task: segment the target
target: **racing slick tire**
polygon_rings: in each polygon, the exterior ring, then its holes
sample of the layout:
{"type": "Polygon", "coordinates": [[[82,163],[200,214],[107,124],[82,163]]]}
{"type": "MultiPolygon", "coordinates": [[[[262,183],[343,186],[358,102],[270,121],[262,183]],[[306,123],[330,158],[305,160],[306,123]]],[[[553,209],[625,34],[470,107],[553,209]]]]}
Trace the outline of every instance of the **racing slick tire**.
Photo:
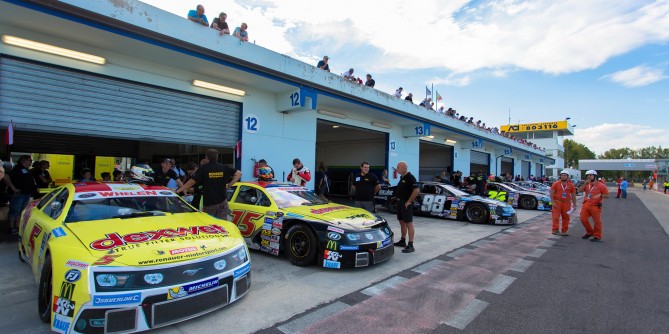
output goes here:
{"type": "Polygon", "coordinates": [[[387,201],[386,206],[386,207],[391,214],[396,214],[397,212],[397,205],[398,201],[397,197],[392,197],[387,201]]]}
{"type": "Polygon", "coordinates": [[[313,264],[315,261],[317,250],[317,239],[311,229],[304,225],[300,224],[296,224],[289,229],[286,234],[285,246],[287,257],[293,265],[302,266],[307,266],[313,264]]]}
{"type": "Polygon", "coordinates": [[[52,290],[52,263],[50,254],[47,254],[42,269],[39,283],[38,296],[38,312],[41,320],[46,323],[50,323],[51,318],[52,290]]]}
{"type": "Polygon", "coordinates": [[[519,199],[519,207],[523,209],[528,209],[528,210],[536,208],[538,203],[536,198],[531,196],[524,196],[519,199]]]}
{"type": "Polygon", "coordinates": [[[479,224],[486,223],[488,218],[488,210],[483,204],[477,203],[473,203],[466,207],[465,214],[468,221],[475,224],[479,224]]]}

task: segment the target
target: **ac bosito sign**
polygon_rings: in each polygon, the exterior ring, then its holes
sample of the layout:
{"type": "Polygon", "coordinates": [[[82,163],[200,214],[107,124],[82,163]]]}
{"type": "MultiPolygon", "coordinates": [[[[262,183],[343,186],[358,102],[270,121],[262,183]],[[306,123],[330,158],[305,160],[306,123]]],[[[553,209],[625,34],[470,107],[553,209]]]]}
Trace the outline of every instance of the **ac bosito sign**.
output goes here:
{"type": "Polygon", "coordinates": [[[247,273],[250,269],[250,263],[247,263],[247,264],[240,268],[234,271],[234,274],[233,274],[235,278],[239,277],[247,273]]]}
{"type": "Polygon", "coordinates": [[[96,306],[117,305],[122,304],[139,303],[141,300],[141,293],[130,293],[132,294],[110,295],[95,295],[93,298],[93,305],[96,306]]]}

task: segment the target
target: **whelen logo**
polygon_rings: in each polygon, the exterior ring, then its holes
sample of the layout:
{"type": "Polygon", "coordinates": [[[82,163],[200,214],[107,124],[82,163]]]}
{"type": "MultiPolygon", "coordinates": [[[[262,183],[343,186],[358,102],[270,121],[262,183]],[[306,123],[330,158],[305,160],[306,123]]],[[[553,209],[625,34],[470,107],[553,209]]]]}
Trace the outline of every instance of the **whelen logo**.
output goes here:
{"type": "Polygon", "coordinates": [[[122,246],[129,244],[136,244],[156,240],[163,238],[171,238],[184,237],[190,235],[208,234],[213,235],[217,234],[226,235],[228,234],[224,227],[217,225],[211,225],[207,226],[193,226],[186,228],[182,227],[175,229],[163,229],[155,231],[149,231],[126,234],[122,236],[117,233],[105,234],[106,238],[101,239],[94,241],[90,244],[90,248],[96,250],[107,250],[122,246]]]}

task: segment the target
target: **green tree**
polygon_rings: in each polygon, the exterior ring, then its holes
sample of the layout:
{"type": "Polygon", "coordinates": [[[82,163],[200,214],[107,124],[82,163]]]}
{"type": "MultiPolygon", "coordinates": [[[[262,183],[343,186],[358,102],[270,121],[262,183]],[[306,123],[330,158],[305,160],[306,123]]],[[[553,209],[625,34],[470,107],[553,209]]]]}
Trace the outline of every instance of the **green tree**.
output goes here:
{"type": "Polygon", "coordinates": [[[572,167],[578,170],[578,161],[581,159],[596,159],[596,154],[584,145],[569,139],[565,139],[563,142],[565,153],[564,152],[565,166],[568,167],[572,167]]]}

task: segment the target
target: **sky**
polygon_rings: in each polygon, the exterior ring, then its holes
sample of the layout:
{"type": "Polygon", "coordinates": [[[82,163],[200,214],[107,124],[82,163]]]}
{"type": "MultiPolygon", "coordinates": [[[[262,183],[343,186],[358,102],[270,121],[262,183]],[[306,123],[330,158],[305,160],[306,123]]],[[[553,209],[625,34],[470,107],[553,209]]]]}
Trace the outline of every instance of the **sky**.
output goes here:
{"type": "Polygon", "coordinates": [[[661,146],[669,146],[669,1],[621,0],[501,0],[497,1],[431,0],[369,0],[365,1],[243,0],[231,1],[199,0],[195,2],[179,0],[142,0],[153,6],[183,17],[199,3],[203,5],[210,22],[222,11],[228,14],[227,22],[232,30],[243,22],[247,23],[250,40],[263,47],[314,65],[325,55],[329,56],[331,72],[340,74],[352,67],[360,78],[369,72],[374,78],[378,89],[392,94],[401,85],[406,93],[412,92],[416,103],[425,97],[425,87],[435,90],[443,99],[441,104],[456,109],[460,114],[480,119],[489,126],[562,120],[568,117],[575,130],[573,139],[600,155],[611,148],[661,146]]]}

